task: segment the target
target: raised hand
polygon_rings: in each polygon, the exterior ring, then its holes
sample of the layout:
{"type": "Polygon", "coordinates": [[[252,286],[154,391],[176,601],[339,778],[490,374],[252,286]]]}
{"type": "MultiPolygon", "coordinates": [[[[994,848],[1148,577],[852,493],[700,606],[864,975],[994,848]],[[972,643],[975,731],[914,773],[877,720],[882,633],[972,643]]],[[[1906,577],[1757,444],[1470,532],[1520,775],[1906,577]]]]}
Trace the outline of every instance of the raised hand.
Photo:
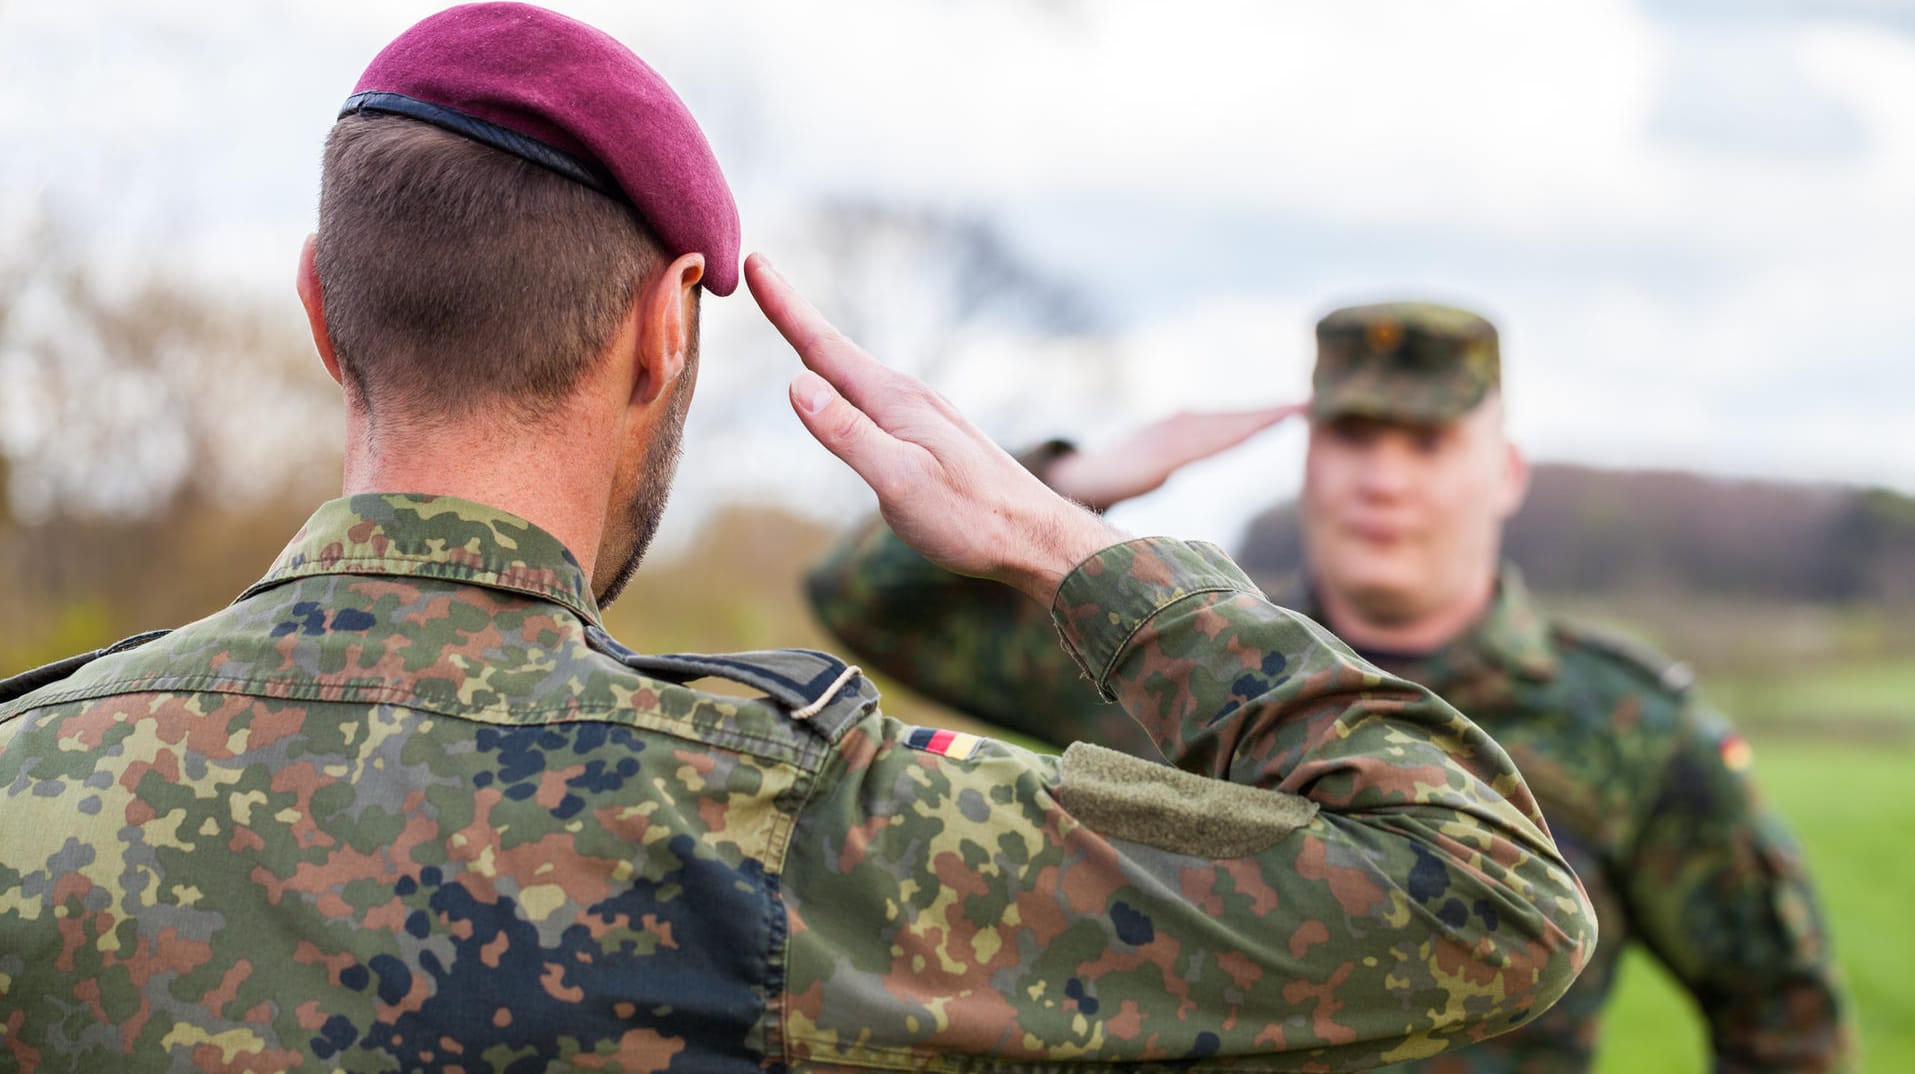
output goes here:
{"type": "Polygon", "coordinates": [[[1058,496],[967,421],[948,401],[916,378],[886,367],[844,336],[790,287],[759,253],[745,261],[745,278],[755,299],[807,367],[792,382],[789,395],[801,421],[824,446],[853,469],[877,494],[882,515],[897,535],[929,559],[951,571],[1006,582],[1048,605],[1065,575],[1082,560],[1125,537],[1105,521],[1058,496]]]}
{"type": "Polygon", "coordinates": [[[1117,444],[1091,451],[1072,452],[1052,462],[1041,476],[1059,493],[1099,511],[1158,488],[1178,469],[1236,446],[1251,436],[1305,410],[1308,404],[1286,404],[1252,410],[1215,412],[1183,412],[1147,425],[1117,444]]]}

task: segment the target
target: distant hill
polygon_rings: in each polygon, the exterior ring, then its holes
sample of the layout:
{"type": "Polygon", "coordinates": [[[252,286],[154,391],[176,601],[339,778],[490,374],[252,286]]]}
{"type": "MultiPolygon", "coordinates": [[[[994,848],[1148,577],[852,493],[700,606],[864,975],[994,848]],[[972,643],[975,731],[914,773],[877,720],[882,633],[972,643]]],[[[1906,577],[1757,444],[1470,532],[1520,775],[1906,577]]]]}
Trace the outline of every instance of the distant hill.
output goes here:
{"type": "MultiPolygon", "coordinates": [[[[1880,489],[1707,477],[1685,472],[1612,470],[1553,464],[1537,466],[1525,506],[1506,530],[1506,551],[1536,589],[1568,593],[1671,592],[1773,599],[1901,604],[1915,603],[1915,498],[1880,489]]],[[[1303,555],[1294,502],[1261,511],[1249,524],[1238,558],[1248,571],[1266,579],[1295,571],[1303,555]]]]}

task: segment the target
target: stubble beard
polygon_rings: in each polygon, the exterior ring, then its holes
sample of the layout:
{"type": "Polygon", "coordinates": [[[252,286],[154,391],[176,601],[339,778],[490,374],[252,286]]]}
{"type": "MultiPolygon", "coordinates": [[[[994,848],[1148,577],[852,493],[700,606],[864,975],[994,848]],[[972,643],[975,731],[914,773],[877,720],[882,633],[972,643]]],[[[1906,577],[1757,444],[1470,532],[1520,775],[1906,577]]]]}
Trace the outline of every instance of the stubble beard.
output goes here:
{"type": "Polygon", "coordinates": [[[665,422],[646,454],[638,486],[626,504],[618,531],[610,536],[621,543],[629,543],[629,550],[621,565],[595,597],[600,609],[608,606],[620,596],[635,574],[657,531],[668,503],[676,471],[683,453],[682,439],[698,362],[697,332],[694,326],[691,349],[683,372],[678,379],[665,422]]]}

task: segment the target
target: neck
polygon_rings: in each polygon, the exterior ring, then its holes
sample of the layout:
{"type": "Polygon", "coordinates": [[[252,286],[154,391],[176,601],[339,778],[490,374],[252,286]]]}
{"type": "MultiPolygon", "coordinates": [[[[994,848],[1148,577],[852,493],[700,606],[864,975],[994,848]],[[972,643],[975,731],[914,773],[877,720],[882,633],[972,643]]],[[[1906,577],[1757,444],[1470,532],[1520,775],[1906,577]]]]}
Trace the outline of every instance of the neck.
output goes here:
{"type": "Polygon", "coordinates": [[[507,511],[549,532],[570,550],[589,576],[602,538],[613,477],[607,423],[582,420],[577,415],[556,415],[535,432],[511,417],[492,415],[433,425],[394,423],[398,431],[379,431],[349,402],[343,494],[380,492],[455,496],[507,511]]]}
{"type": "Polygon", "coordinates": [[[1427,654],[1439,650],[1467,632],[1488,610],[1495,597],[1496,577],[1494,570],[1488,572],[1460,598],[1409,621],[1380,621],[1365,614],[1364,610],[1347,596],[1319,583],[1317,593],[1327,626],[1349,645],[1358,650],[1406,654],[1427,654]]]}

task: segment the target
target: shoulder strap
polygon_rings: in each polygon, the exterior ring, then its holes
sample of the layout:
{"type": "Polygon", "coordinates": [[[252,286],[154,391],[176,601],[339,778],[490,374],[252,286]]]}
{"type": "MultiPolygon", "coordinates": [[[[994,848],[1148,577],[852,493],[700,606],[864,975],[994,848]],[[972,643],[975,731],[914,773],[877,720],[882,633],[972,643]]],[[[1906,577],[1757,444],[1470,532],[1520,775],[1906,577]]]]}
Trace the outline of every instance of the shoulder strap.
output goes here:
{"type": "Polygon", "coordinates": [[[588,625],[585,637],[594,649],[647,676],[682,685],[706,678],[719,678],[756,688],[785,709],[794,720],[816,722],[827,738],[835,738],[844,720],[819,721],[822,715],[860,707],[842,703],[875,699],[876,693],[860,669],[826,653],[805,649],[784,649],[721,654],[641,654],[620,643],[601,628],[588,625]]]}
{"type": "Polygon", "coordinates": [[[65,658],[21,673],[0,681],[0,704],[6,704],[43,687],[66,679],[83,667],[102,657],[136,648],[168,634],[170,630],[155,630],[134,635],[107,647],[65,658]]]}
{"type": "Polygon", "coordinates": [[[1610,630],[1595,628],[1579,622],[1556,621],[1553,625],[1558,634],[1567,641],[1601,653],[1629,667],[1670,693],[1678,695],[1687,693],[1695,684],[1695,675],[1689,664],[1671,659],[1647,644],[1610,630]]]}

